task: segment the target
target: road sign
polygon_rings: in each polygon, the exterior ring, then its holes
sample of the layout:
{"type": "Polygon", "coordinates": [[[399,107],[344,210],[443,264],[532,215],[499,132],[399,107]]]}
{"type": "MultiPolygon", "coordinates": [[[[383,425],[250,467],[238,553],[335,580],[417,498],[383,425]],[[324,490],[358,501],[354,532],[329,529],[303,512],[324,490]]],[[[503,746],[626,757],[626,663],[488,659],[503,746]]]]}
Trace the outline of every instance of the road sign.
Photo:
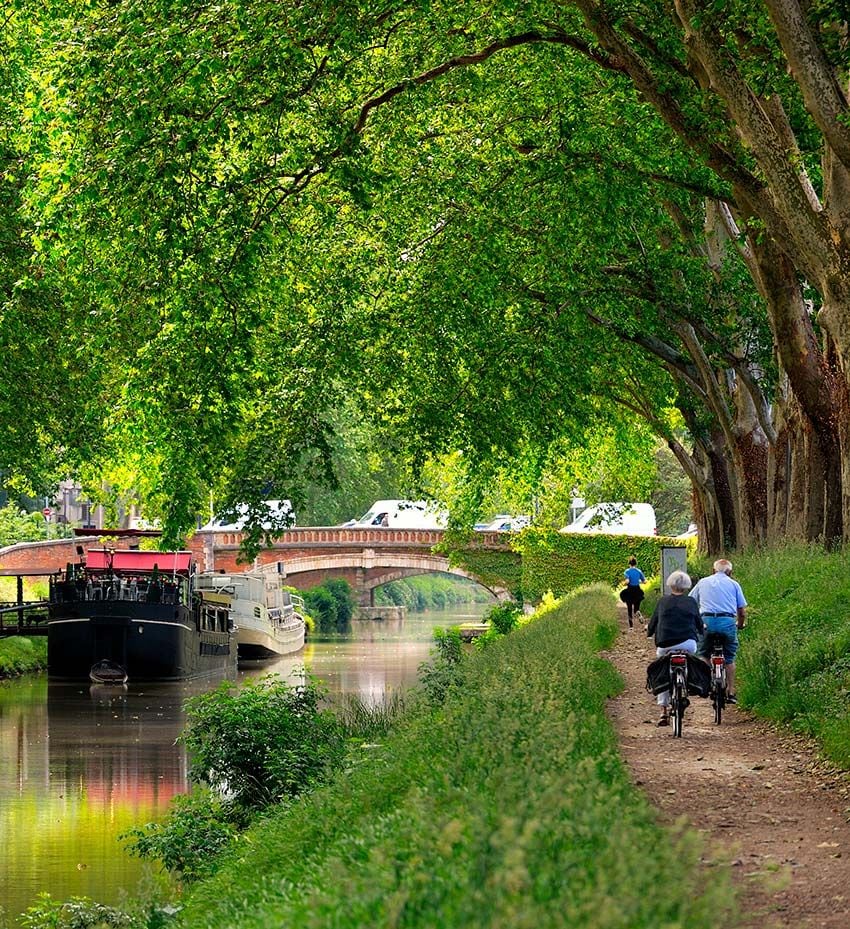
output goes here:
{"type": "Polygon", "coordinates": [[[661,574],[664,586],[663,593],[670,594],[670,589],[666,580],[674,570],[687,571],[687,548],[678,546],[662,546],[661,551],[661,574]]]}
{"type": "Polygon", "coordinates": [[[44,507],[42,511],[43,516],[47,519],[52,515],[52,509],[48,507],[44,507]]]}

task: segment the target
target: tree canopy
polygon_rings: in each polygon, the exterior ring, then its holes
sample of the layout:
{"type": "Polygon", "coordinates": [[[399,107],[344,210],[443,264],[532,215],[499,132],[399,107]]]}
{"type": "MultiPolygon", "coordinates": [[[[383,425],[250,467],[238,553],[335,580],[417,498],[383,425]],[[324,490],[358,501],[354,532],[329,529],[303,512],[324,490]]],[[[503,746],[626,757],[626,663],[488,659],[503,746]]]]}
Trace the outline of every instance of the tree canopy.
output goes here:
{"type": "Polygon", "coordinates": [[[722,5],[693,0],[661,5],[596,1],[374,4],[104,0],[20,2],[3,93],[3,333],[7,341],[1,467],[30,484],[63,471],[136,489],[174,537],[191,526],[211,494],[226,504],[272,496],[314,501],[319,487],[353,481],[343,450],[360,429],[393,460],[399,487],[433,461],[461,454],[457,512],[470,511],[496,477],[524,484],[556,522],[574,481],[629,500],[650,482],[652,435],[665,440],[691,482],[703,538],[710,549],[786,534],[831,540],[850,533],[845,403],[850,345],[845,266],[847,138],[846,64],[839,7],[773,0],[722,5]]]}

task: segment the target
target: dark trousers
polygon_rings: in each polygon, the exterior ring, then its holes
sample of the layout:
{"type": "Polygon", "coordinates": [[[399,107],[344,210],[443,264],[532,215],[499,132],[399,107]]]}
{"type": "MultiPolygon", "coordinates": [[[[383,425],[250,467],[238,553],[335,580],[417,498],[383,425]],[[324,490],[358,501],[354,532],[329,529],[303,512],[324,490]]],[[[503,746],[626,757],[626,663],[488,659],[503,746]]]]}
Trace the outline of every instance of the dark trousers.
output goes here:
{"type": "Polygon", "coordinates": [[[633,619],[634,613],[639,607],[644,597],[644,593],[639,585],[628,585],[623,591],[620,598],[626,603],[629,625],[633,625],[633,619]]]}

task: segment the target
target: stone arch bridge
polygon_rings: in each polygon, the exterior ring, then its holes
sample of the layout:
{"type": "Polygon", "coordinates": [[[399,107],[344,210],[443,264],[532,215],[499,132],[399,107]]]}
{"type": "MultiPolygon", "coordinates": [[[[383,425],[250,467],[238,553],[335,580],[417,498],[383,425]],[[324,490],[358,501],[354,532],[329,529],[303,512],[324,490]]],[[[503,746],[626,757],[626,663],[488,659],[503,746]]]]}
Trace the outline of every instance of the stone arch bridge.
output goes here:
{"type": "MultiPolygon", "coordinates": [[[[261,551],[251,566],[238,560],[242,536],[239,532],[197,532],[190,543],[202,568],[209,571],[242,571],[275,564],[292,585],[304,589],[320,583],[329,577],[342,577],[350,583],[360,606],[373,606],[375,589],[391,581],[420,574],[438,572],[471,579],[487,589],[499,600],[511,599],[508,589],[487,583],[462,568],[451,566],[447,557],[434,551],[434,546],[443,541],[443,530],[420,529],[322,527],[292,528],[276,539],[272,547],[261,551]]],[[[491,550],[508,551],[505,535],[497,533],[476,533],[476,546],[491,550]]]]}

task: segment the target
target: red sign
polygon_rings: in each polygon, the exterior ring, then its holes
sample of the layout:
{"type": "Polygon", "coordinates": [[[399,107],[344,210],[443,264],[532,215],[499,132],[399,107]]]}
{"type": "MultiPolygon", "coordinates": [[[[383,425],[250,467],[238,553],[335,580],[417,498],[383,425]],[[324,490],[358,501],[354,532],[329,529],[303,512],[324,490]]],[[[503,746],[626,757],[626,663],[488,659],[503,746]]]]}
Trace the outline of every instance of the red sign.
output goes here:
{"type": "Polygon", "coordinates": [[[44,507],[46,508],[43,508],[42,512],[45,518],[49,518],[52,514],[52,509],[48,507],[44,507]]]}

